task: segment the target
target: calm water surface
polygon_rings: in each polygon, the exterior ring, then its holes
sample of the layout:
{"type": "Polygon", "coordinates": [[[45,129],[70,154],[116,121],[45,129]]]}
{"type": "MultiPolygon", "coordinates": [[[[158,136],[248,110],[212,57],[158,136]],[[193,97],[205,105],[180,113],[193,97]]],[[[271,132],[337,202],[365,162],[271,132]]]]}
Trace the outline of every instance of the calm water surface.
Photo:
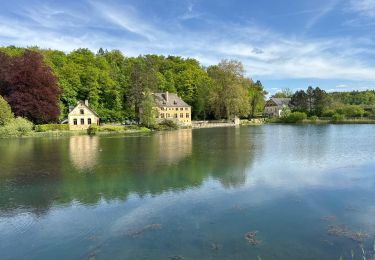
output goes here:
{"type": "Polygon", "coordinates": [[[63,138],[36,138],[0,140],[0,259],[340,259],[353,259],[363,259],[361,244],[368,259],[373,259],[375,235],[375,125],[288,126],[267,125],[255,127],[185,130],[138,136],[109,136],[97,137],[79,136],[63,138]],[[245,233],[258,230],[255,238],[257,245],[250,244],[245,238],[245,233]],[[362,243],[355,241],[360,230],[362,243]]]}

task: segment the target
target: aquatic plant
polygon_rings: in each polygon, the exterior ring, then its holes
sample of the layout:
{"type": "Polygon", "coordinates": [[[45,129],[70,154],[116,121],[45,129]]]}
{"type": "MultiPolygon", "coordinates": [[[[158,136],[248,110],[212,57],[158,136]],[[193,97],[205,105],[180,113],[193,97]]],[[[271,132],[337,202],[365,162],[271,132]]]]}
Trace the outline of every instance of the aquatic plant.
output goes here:
{"type": "Polygon", "coordinates": [[[254,246],[260,244],[261,242],[261,241],[257,239],[257,235],[258,231],[249,231],[251,232],[247,232],[244,237],[250,244],[254,246]]]}
{"type": "Polygon", "coordinates": [[[140,236],[146,232],[149,231],[159,230],[163,227],[162,226],[161,224],[149,224],[151,225],[147,225],[140,229],[136,230],[132,230],[126,233],[126,235],[133,238],[136,237],[140,236]]]}

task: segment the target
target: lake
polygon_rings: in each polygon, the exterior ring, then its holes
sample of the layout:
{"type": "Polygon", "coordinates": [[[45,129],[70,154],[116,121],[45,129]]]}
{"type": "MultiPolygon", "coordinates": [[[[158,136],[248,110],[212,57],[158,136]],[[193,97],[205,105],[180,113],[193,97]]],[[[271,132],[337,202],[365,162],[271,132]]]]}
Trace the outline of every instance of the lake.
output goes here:
{"type": "Polygon", "coordinates": [[[0,139],[0,259],[256,259],[353,259],[363,259],[363,254],[369,259],[374,257],[375,225],[375,125],[266,125],[232,128],[186,130],[127,136],[81,136],[44,138],[0,139]]]}

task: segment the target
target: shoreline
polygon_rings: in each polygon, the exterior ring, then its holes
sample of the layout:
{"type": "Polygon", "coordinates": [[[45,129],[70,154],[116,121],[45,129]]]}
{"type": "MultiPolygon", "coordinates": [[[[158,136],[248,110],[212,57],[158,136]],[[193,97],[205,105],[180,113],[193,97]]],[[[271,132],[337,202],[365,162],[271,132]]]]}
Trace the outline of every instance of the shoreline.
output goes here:
{"type": "MultiPolygon", "coordinates": [[[[334,125],[360,125],[375,124],[375,119],[347,119],[338,121],[326,120],[322,119],[314,120],[306,119],[301,122],[293,123],[288,123],[282,122],[278,120],[271,120],[263,119],[261,120],[241,120],[240,124],[229,123],[223,122],[215,122],[205,121],[205,123],[193,123],[191,127],[182,127],[174,130],[197,129],[224,128],[230,127],[251,126],[274,125],[334,125]]],[[[0,139],[27,138],[57,137],[64,137],[85,135],[89,135],[86,130],[73,131],[67,130],[62,131],[60,130],[49,130],[51,131],[39,132],[34,131],[30,134],[19,136],[8,136],[0,137],[0,139]]],[[[172,131],[172,129],[154,130],[143,127],[139,129],[120,130],[112,131],[100,131],[96,132],[94,136],[122,135],[145,134],[168,131],[172,131]]]]}

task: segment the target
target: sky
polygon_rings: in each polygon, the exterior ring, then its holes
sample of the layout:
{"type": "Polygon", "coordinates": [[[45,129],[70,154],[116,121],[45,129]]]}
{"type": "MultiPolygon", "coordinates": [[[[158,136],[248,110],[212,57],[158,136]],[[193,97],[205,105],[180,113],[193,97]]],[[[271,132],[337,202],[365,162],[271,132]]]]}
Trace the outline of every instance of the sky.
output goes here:
{"type": "Polygon", "coordinates": [[[0,46],[14,45],[24,47],[37,45],[43,48],[52,48],[68,52],[78,48],[88,48],[95,52],[101,47],[108,50],[119,49],[127,56],[135,56],[147,54],[176,55],[198,59],[203,66],[215,65],[223,59],[236,59],[242,61],[248,77],[262,82],[268,92],[273,93],[285,88],[294,90],[305,89],[309,86],[318,86],[328,91],[342,91],[375,89],[375,0],[208,0],[66,0],[62,1],[32,0],[0,0],[0,46]]]}

